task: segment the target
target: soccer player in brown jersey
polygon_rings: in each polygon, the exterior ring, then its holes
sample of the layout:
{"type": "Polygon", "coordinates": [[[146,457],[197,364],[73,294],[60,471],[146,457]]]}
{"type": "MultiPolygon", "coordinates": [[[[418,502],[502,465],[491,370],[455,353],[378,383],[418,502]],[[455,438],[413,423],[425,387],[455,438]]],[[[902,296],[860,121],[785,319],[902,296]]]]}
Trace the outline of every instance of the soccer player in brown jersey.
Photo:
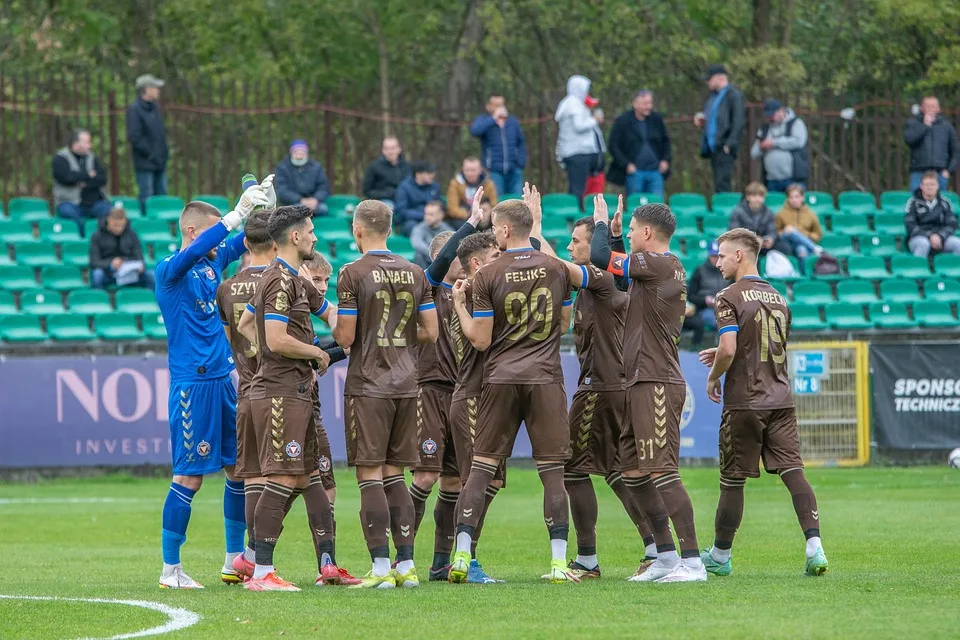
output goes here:
{"type": "Polygon", "coordinates": [[[680,438],[680,419],[686,396],[686,385],[680,369],[678,347],[686,303],[686,276],[679,259],[669,251],[669,244],[676,227],[676,217],[665,204],[649,204],[634,209],[628,236],[631,254],[611,252],[607,205],[600,198],[595,204],[595,230],[591,243],[591,261],[597,266],[628,279],[629,299],[623,352],[629,429],[624,429],[619,449],[623,480],[652,528],[657,548],[657,559],[649,565],[643,563],[631,582],[674,582],[705,581],[707,577],[697,544],[692,503],[678,473],[680,438]],[[681,550],[678,556],[669,525],[672,520],[681,550]]]}
{"type": "Polygon", "coordinates": [[[715,306],[720,346],[700,352],[700,361],[712,367],[707,382],[707,394],[713,402],[721,403],[721,385],[723,402],[719,439],[720,467],[720,497],[715,521],[716,535],[713,547],[703,552],[702,559],[708,571],[724,577],[732,572],[731,553],[733,539],[743,517],[745,479],[760,476],[758,461],[762,459],[765,471],[778,475],[791,494],[797,517],[806,539],[804,576],[819,576],[827,571],[828,563],[821,544],[817,501],[803,469],[794,403],[788,372],[787,351],[791,314],[784,297],[758,275],[757,262],[761,241],[751,230],[737,228],[720,235],[718,269],[735,283],[717,294],[715,306]]]}
{"type": "Polygon", "coordinates": [[[338,343],[351,351],[344,393],[348,464],[355,466],[361,497],[361,521],[373,566],[358,588],[416,587],[420,583],[413,563],[415,511],[402,471],[417,464],[417,345],[437,341],[438,321],[430,287],[421,268],[386,248],[392,225],[392,210],[380,201],[365,200],[354,211],[353,236],[364,256],[342,268],[338,278],[339,315],[333,334],[338,343]],[[397,552],[395,569],[391,569],[388,542],[391,533],[397,552]]]}
{"type": "MultiPolygon", "coordinates": [[[[618,288],[613,275],[590,264],[590,245],[595,225],[592,217],[584,217],[575,222],[568,249],[573,263],[586,266],[592,278],[600,282],[602,288],[595,291],[583,290],[578,295],[573,305],[574,340],[581,367],[577,391],[573,396],[569,417],[572,457],[566,464],[564,478],[577,538],[577,557],[567,565],[579,578],[597,578],[601,577],[596,548],[597,500],[590,474],[602,475],[620,500],[640,533],[646,547],[646,562],[656,559],[656,549],[652,533],[622,480],[617,455],[626,402],[623,369],[623,337],[629,296],[618,288]]],[[[622,197],[613,224],[622,219],[622,197]]]]}
{"type": "MultiPolygon", "coordinates": [[[[485,500],[485,493],[501,462],[510,456],[521,422],[525,422],[544,489],[544,517],[551,542],[552,559],[550,572],[544,577],[552,582],[580,582],[565,566],[568,529],[568,502],[563,483],[563,464],[570,456],[565,393],[558,349],[563,326],[569,326],[570,290],[574,287],[596,288],[585,267],[568,264],[532,248],[530,238],[539,226],[539,197],[534,188],[535,200],[501,202],[492,211],[493,230],[502,253],[499,258],[479,271],[472,284],[474,309],[472,318],[461,318],[462,332],[478,351],[487,351],[479,406],[472,467],[458,507],[457,540],[449,576],[451,582],[465,582],[469,570],[472,542],[485,500]]],[[[461,280],[455,287],[462,289],[466,284],[461,280]]]]}

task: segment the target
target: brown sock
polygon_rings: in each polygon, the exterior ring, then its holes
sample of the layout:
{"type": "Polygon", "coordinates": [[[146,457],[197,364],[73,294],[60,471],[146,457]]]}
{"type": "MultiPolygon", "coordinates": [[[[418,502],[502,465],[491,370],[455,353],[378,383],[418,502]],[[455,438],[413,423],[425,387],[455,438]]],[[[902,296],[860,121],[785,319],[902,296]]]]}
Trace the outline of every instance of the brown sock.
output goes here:
{"type": "Polygon", "coordinates": [[[699,558],[700,553],[696,533],[692,503],[678,473],[670,473],[656,479],[654,483],[662,498],[674,527],[677,536],[682,558],[699,558]]]}
{"type": "Polygon", "coordinates": [[[372,559],[379,558],[389,558],[389,541],[390,515],[382,480],[377,480],[359,481],[360,497],[360,509],[361,523],[366,543],[372,559]]]}
{"type": "Polygon", "coordinates": [[[415,531],[415,510],[411,495],[405,484],[403,474],[383,477],[383,486],[389,510],[391,528],[397,561],[412,560],[413,556],[415,531]]]}
{"type": "Polygon", "coordinates": [[[607,483],[620,500],[628,515],[640,534],[645,546],[650,544],[654,544],[653,534],[649,524],[644,517],[642,511],[637,505],[630,492],[624,484],[622,475],[618,471],[607,475],[605,479],[607,483]]]}
{"type": "Polygon", "coordinates": [[[483,509],[472,539],[471,552],[472,558],[476,559],[476,555],[477,545],[481,535],[485,520],[489,507],[501,488],[492,484],[487,486],[485,492],[483,509]]]}
{"type": "Polygon", "coordinates": [[[282,524],[284,516],[284,507],[289,499],[293,489],[268,480],[256,508],[254,518],[254,527],[257,535],[255,551],[257,565],[266,566],[273,564],[273,553],[282,528],[282,524]]]}
{"type": "Polygon", "coordinates": [[[564,485],[569,498],[570,508],[577,538],[578,555],[590,556],[596,554],[596,527],[598,516],[598,506],[596,494],[590,476],[582,473],[568,473],[564,474],[564,485]]]}
{"type": "Polygon", "coordinates": [[[806,538],[820,537],[818,508],[815,495],[812,488],[806,478],[802,468],[793,468],[778,472],[780,478],[791,494],[798,520],[806,538]]]}
{"type": "Polygon", "coordinates": [[[431,493],[432,489],[423,489],[414,483],[410,485],[409,490],[410,496],[413,503],[415,513],[414,532],[416,534],[424,516],[426,507],[426,502],[431,493]]]}
{"type": "Polygon", "coordinates": [[[326,561],[336,564],[334,556],[333,541],[334,532],[333,527],[332,513],[328,497],[324,489],[319,474],[311,477],[308,487],[303,492],[310,529],[318,561],[318,568],[322,568],[326,561]]]}
{"type": "Polygon", "coordinates": [[[715,534],[714,547],[721,550],[728,550],[732,548],[733,540],[742,520],[744,505],[744,488],[746,480],[729,478],[720,475],[720,495],[715,520],[715,534]]]}
{"type": "Polygon", "coordinates": [[[468,480],[461,491],[456,513],[456,534],[465,532],[470,534],[472,539],[476,540],[476,530],[483,514],[485,501],[485,491],[497,470],[497,466],[474,460],[472,464],[468,480]]]}
{"type": "Polygon", "coordinates": [[[255,550],[254,516],[257,504],[265,487],[265,483],[245,483],[244,491],[245,497],[245,520],[247,528],[247,547],[252,550],[255,550]]]}
{"type": "Polygon", "coordinates": [[[435,528],[434,559],[432,565],[434,569],[440,568],[448,564],[454,541],[455,519],[455,511],[460,492],[448,492],[440,489],[434,511],[435,528]]]}
{"type": "Polygon", "coordinates": [[[567,540],[569,527],[569,503],[563,480],[563,463],[548,462],[537,465],[538,474],[544,487],[544,521],[548,529],[550,540],[558,539],[567,540]]]}
{"type": "Polygon", "coordinates": [[[641,477],[623,477],[623,483],[631,493],[638,508],[643,512],[645,520],[649,523],[653,533],[658,553],[675,552],[676,548],[669,526],[669,514],[660,493],[649,476],[641,477]]]}

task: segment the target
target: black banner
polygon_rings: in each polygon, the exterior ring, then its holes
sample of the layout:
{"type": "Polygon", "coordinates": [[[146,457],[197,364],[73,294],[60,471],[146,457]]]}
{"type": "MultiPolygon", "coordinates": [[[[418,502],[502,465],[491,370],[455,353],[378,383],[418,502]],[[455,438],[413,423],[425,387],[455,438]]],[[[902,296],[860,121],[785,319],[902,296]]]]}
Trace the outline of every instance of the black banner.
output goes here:
{"type": "Polygon", "coordinates": [[[896,449],[947,449],[960,446],[960,344],[954,343],[870,344],[870,358],[873,432],[878,446],[896,449]]]}

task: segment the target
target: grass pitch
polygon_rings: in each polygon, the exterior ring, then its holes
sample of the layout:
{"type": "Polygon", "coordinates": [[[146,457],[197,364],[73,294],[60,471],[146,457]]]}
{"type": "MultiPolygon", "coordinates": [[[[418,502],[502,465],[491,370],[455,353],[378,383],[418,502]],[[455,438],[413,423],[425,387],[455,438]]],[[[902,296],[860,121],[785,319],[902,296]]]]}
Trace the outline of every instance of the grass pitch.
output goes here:
{"type": "MultiPolygon", "coordinates": [[[[960,499],[960,472],[945,468],[911,469],[811,470],[808,475],[817,493],[830,572],[820,579],[802,578],[803,542],[787,492],[773,476],[747,483],[745,517],[734,548],[734,575],[691,585],[634,585],[623,581],[635,568],[643,548],[615,497],[601,481],[597,483],[600,512],[597,541],[604,578],[578,585],[541,585],[539,577],[549,566],[549,547],[543,522],[539,481],[533,470],[511,469],[508,486],[494,501],[478,553],[493,576],[509,581],[502,585],[453,585],[426,582],[433,544],[432,501],[418,539],[415,559],[423,584],[419,590],[365,591],[311,587],[316,570],[302,502],[291,512],[275,558],[283,576],[305,588],[301,594],[262,594],[220,584],[218,574],[223,559],[222,482],[211,478],[196,498],[183,560],[186,570],[208,588],[200,593],[158,590],[160,512],[167,481],[116,477],[88,480],[57,480],[34,485],[0,484],[0,536],[5,548],[0,595],[119,599],[160,603],[200,614],[198,623],[154,638],[315,638],[321,636],[380,638],[557,638],[561,637],[746,638],[955,638],[960,620],[960,499]]],[[[122,604],[0,598],[0,639],[112,638],[168,623],[167,614],[122,604]]],[[[358,492],[351,473],[338,474],[338,560],[358,576],[370,566],[358,520],[358,492]]],[[[694,502],[701,546],[711,544],[718,475],[715,470],[695,469],[682,471],[694,502]]],[[[576,553],[571,525],[570,554],[576,553]]]]}

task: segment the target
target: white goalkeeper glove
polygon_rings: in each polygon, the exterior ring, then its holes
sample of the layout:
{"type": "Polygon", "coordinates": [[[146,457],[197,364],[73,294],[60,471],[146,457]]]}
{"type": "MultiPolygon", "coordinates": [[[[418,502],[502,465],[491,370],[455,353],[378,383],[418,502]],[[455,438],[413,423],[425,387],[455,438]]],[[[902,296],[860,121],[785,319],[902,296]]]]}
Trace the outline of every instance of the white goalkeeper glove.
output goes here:
{"type": "Polygon", "coordinates": [[[260,184],[267,196],[268,200],[266,207],[268,209],[272,209],[276,208],[277,202],[277,198],[273,182],[274,180],[274,174],[269,174],[260,184]]]}
{"type": "Polygon", "coordinates": [[[244,191],[237,204],[234,210],[223,216],[222,221],[227,228],[231,231],[238,229],[244,221],[256,207],[265,207],[268,203],[268,196],[261,185],[253,185],[244,191]]]}

